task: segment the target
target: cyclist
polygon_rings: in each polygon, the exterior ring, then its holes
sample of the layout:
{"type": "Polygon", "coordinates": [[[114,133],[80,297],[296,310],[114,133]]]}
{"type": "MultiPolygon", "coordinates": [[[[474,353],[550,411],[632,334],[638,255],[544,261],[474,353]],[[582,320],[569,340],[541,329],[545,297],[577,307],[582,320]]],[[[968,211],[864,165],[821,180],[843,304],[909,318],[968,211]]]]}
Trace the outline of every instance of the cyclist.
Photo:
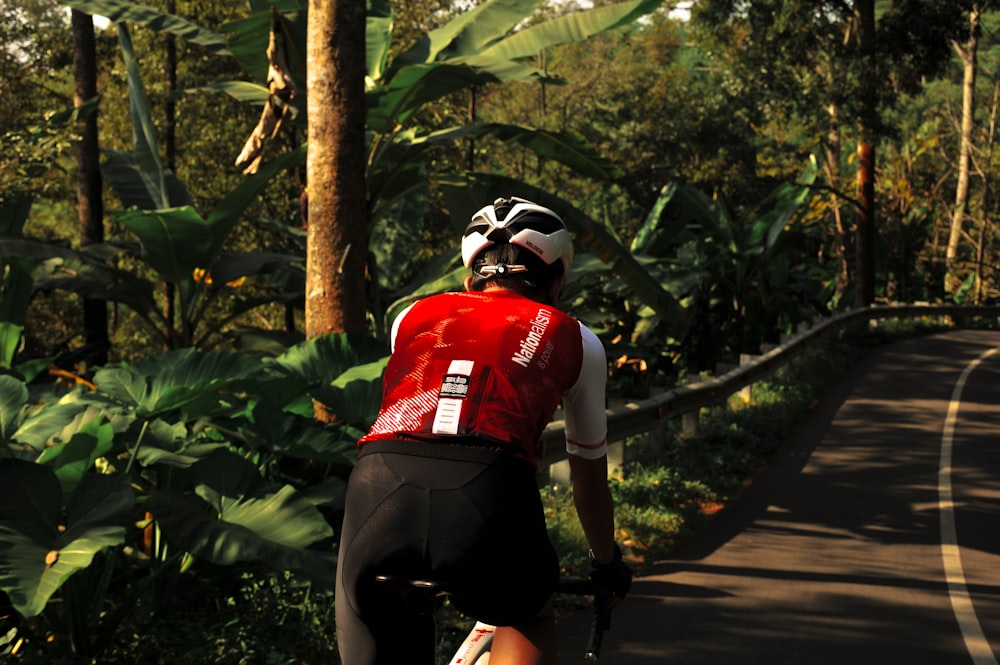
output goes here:
{"type": "Polygon", "coordinates": [[[555,632],[551,598],[559,577],[559,561],[548,536],[535,473],[535,457],[540,436],[561,401],[564,407],[566,439],[576,510],[591,549],[592,578],[619,599],[627,594],[633,576],[614,540],[613,507],[607,480],[605,389],[607,370],[604,348],[592,330],[555,308],[572,263],[573,243],[560,217],[554,211],[518,197],[487,204],[473,216],[461,242],[464,265],[471,270],[463,292],[437,295],[415,302],[395,320],[392,330],[392,354],[385,372],[381,411],[369,432],[359,440],[359,458],[349,481],[338,563],[336,619],[341,657],[345,665],[411,662],[414,644],[425,643],[434,627],[408,614],[398,598],[372,579],[379,574],[441,580],[451,589],[453,605],[467,615],[497,626],[490,665],[555,663],[555,632]]]}

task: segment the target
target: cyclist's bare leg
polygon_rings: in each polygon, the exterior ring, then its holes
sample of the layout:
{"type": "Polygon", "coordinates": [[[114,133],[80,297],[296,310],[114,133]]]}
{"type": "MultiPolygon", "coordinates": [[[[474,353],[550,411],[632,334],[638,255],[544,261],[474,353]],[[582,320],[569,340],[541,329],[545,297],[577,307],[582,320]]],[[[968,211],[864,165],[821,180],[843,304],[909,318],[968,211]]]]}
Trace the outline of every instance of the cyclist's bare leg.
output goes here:
{"type": "Polygon", "coordinates": [[[511,626],[498,627],[494,636],[490,654],[489,665],[554,665],[556,652],[554,611],[551,599],[542,611],[531,621],[511,626]]]}

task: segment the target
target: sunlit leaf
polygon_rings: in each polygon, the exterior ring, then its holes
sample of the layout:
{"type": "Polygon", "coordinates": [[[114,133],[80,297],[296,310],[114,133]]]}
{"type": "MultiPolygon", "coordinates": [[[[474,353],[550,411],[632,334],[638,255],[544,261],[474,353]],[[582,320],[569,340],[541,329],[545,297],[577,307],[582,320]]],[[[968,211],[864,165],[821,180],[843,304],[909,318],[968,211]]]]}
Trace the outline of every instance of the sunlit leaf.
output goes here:
{"type": "Polygon", "coordinates": [[[105,17],[114,23],[127,21],[144,25],[155,31],[173,34],[190,43],[202,46],[211,53],[222,54],[229,54],[224,36],[206,29],[192,22],[172,14],[165,13],[153,7],[139,3],[134,0],[60,0],[60,3],[91,15],[105,17]]]}
{"type": "Polygon", "coordinates": [[[312,502],[288,486],[273,488],[264,483],[253,465],[243,464],[231,453],[219,450],[193,467],[200,480],[198,493],[204,501],[168,490],[156,493],[146,502],[169,542],[201,558],[220,565],[230,565],[242,562],[261,562],[276,570],[298,570],[318,578],[333,579],[335,563],[332,552],[306,549],[311,545],[332,535],[333,530],[312,502]]]}
{"type": "Polygon", "coordinates": [[[92,468],[96,460],[111,451],[113,445],[114,429],[105,419],[92,421],[75,433],[67,442],[47,447],[39,457],[36,463],[54,462],[53,468],[58,478],[64,495],[69,495],[77,486],[86,473],[92,468]]]}
{"type": "Polygon", "coordinates": [[[190,347],[143,359],[135,363],[104,366],[95,373],[94,382],[103,393],[135,409],[146,417],[184,408],[189,417],[211,413],[219,402],[221,391],[232,384],[249,380],[263,368],[262,361],[245,354],[222,351],[202,353],[190,347]]]}
{"type": "Polygon", "coordinates": [[[663,5],[663,0],[634,0],[571,13],[521,29],[510,36],[474,54],[464,61],[476,67],[490,60],[515,60],[535,56],[546,48],[560,44],[584,40],[599,33],[625,25],[663,5]]]}
{"type": "Polygon", "coordinates": [[[197,268],[203,268],[211,263],[214,235],[212,227],[191,206],[173,209],[151,210],[132,209],[118,214],[115,219],[137,235],[142,244],[146,260],[164,280],[175,283],[192,280],[193,271],[197,268]]]}
{"type": "Polygon", "coordinates": [[[25,617],[37,616],[68,577],[90,564],[95,554],[108,547],[119,545],[124,539],[126,526],[132,519],[133,497],[131,488],[125,476],[86,474],[72,495],[67,497],[65,514],[59,481],[51,469],[43,465],[0,458],[0,585],[8,594],[14,607],[25,617]]]}
{"type": "Polygon", "coordinates": [[[10,441],[19,424],[22,411],[28,400],[28,390],[24,382],[12,376],[4,374],[0,376],[0,438],[4,441],[10,441]]]}

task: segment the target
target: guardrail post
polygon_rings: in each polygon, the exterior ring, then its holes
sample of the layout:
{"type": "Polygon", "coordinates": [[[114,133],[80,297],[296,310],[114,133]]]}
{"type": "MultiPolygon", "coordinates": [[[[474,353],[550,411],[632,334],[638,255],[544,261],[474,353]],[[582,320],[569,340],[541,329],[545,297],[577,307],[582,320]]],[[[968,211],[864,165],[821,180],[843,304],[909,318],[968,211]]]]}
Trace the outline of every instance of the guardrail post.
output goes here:
{"type": "MultiPolygon", "coordinates": [[[[659,458],[666,449],[667,437],[667,420],[660,420],[657,424],[653,425],[647,433],[646,438],[646,445],[655,458],[659,458]]],[[[650,397],[654,397],[662,394],[668,392],[668,388],[660,386],[650,386],[650,397]]]]}
{"type": "MultiPolygon", "coordinates": [[[[745,404],[751,403],[752,399],[752,384],[747,383],[739,392],[740,397],[745,404]]],[[[742,367],[753,364],[755,356],[751,354],[741,353],[739,360],[739,366],[742,367]]]]}
{"type": "Polygon", "coordinates": [[[569,467],[569,463],[567,459],[552,462],[548,467],[549,483],[553,485],[569,486],[571,482],[571,476],[569,467]]]}
{"type": "Polygon", "coordinates": [[[625,459],[625,440],[609,442],[607,458],[608,462],[608,475],[620,478],[622,478],[625,459]]]}
{"type": "MultiPolygon", "coordinates": [[[[625,460],[625,444],[623,440],[609,442],[607,456],[609,477],[622,477],[625,460]]],[[[563,459],[548,464],[548,476],[550,485],[571,486],[571,477],[568,459],[563,459]]]]}
{"type": "Polygon", "coordinates": [[[697,433],[699,421],[700,409],[695,409],[683,414],[681,418],[682,424],[682,434],[685,436],[692,436],[697,433]]]}

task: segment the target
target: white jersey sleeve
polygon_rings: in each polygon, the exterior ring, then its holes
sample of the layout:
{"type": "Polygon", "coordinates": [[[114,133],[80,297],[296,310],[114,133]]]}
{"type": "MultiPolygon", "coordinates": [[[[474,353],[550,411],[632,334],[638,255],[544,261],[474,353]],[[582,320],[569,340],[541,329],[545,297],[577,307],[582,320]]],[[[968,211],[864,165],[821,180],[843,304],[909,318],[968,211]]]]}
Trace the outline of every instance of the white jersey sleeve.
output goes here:
{"type": "Polygon", "coordinates": [[[405,316],[413,307],[415,303],[412,303],[404,309],[401,313],[397,315],[392,324],[390,334],[390,350],[395,351],[395,344],[400,324],[405,316]]]}
{"type": "Polygon", "coordinates": [[[576,382],[565,395],[563,402],[565,421],[566,450],[568,454],[588,459],[597,459],[607,453],[607,424],[606,401],[607,363],[604,347],[598,337],[588,328],[582,324],[580,325],[583,344],[583,354],[580,373],[576,382]]]}

